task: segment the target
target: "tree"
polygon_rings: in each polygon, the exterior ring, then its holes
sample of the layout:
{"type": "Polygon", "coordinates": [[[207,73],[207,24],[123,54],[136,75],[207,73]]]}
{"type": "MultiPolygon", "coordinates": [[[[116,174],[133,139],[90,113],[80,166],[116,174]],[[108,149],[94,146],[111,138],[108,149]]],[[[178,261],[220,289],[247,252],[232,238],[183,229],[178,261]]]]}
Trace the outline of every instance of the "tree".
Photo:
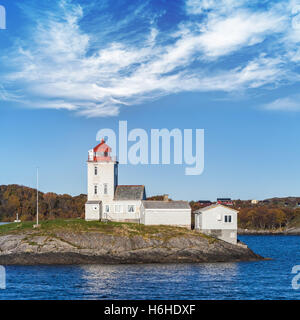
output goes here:
{"type": "Polygon", "coordinates": [[[279,225],[279,228],[283,228],[281,227],[286,224],[287,218],[285,212],[284,213],[281,209],[277,209],[275,210],[276,220],[276,224],[279,225]]]}

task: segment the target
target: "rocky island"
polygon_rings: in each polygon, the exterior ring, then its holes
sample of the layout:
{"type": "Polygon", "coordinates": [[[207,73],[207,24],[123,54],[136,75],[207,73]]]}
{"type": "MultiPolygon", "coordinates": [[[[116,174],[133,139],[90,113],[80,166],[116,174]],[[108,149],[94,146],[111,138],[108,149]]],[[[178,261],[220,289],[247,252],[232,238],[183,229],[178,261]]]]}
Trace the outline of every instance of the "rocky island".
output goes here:
{"type": "Polygon", "coordinates": [[[234,245],[216,239],[192,230],[177,227],[165,226],[147,226],[129,223],[103,222],[89,222],[79,219],[70,219],[68,220],[57,220],[43,221],[39,228],[33,229],[33,222],[15,223],[0,226],[0,264],[4,265],[77,264],[131,264],[154,263],[189,263],[255,261],[264,259],[242,244],[234,245]]]}

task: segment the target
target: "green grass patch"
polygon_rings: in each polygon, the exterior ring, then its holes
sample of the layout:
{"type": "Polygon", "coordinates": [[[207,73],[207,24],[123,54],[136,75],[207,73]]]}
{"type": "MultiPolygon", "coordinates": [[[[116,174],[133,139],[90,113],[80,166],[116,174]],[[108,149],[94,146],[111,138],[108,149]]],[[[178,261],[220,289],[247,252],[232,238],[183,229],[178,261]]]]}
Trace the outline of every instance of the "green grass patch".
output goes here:
{"type": "Polygon", "coordinates": [[[29,241],[28,244],[32,246],[38,246],[38,243],[33,241],[29,241]]]}
{"type": "Polygon", "coordinates": [[[34,222],[13,223],[0,226],[0,235],[15,233],[21,233],[29,231],[35,235],[53,235],[57,232],[96,232],[118,236],[125,236],[129,237],[140,236],[147,238],[169,239],[169,238],[190,236],[201,237],[210,240],[213,238],[198,232],[179,227],[165,226],[161,225],[157,226],[146,226],[141,224],[133,223],[114,222],[88,221],[81,219],[58,219],[56,220],[40,221],[41,228],[35,229],[33,228],[34,222]]]}
{"type": "Polygon", "coordinates": [[[11,223],[3,225],[0,226],[0,234],[3,234],[12,232],[16,232],[20,231],[29,230],[33,228],[34,222],[24,222],[20,223],[11,223]]]}

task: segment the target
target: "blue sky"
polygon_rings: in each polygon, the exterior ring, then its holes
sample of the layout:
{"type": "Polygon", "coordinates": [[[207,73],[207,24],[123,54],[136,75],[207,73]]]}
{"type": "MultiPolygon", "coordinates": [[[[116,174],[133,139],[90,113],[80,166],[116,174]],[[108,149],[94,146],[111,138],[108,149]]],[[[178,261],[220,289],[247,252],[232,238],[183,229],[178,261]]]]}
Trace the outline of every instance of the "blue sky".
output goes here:
{"type": "Polygon", "coordinates": [[[1,1],[7,12],[7,30],[0,30],[0,135],[1,139],[0,184],[16,183],[35,186],[35,166],[40,166],[41,190],[74,194],[86,193],[85,161],[88,149],[94,146],[97,131],[103,128],[117,129],[119,120],[127,120],[129,129],[142,128],[149,131],[153,128],[205,129],[205,170],[201,176],[184,176],[184,166],[143,166],[121,165],[120,172],[120,184],[146,184],[148,195],[167,193],[174,199],[214,199],[219,196],[245,199],[278,196],[299,195],[300,172],[299,167],[300,150],[298,146],[300,111],[299,69],[300,63],[300,1],[191,0],[181,1],[88,1],[63,0],[55,1],[1,1]]]}

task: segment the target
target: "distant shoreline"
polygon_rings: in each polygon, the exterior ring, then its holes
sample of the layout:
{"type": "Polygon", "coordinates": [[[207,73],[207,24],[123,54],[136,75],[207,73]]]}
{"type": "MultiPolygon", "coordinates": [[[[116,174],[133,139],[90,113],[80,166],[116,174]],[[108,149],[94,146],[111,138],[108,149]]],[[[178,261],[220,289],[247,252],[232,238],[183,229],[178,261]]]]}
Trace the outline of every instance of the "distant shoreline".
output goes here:
{"type": "Polygon", "coordinates": [[[299,236],[300,234],[300,228],[290,228],[292,229],[282,230],[261,230],[243,229],[238,229],[238,235],[295,235],[299,236]]]}

